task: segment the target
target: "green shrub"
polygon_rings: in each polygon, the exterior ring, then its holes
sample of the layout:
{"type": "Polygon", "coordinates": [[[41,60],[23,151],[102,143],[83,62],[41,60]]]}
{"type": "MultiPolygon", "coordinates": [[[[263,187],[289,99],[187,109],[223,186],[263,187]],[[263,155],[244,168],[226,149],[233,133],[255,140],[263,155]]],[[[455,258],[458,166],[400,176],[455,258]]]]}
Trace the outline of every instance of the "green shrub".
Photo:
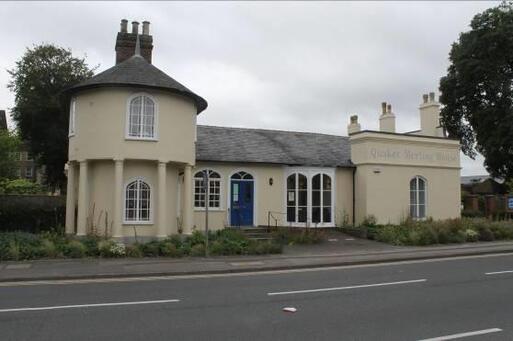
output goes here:
{"type": "Polygon", "coordinates": [[[192,245],[190,252],[191,256],[205,256],[205,245],[203,244],[197,244],[193,246],[192,245]]]}
{"type": "Polygon", "coordinates": [[[121,257],[126,255],[126,253],[125,246],[121,243],[117,243],[112,240],[101,240],[98,244],[99,255],[102,257],[121,257]]]}
{"type": "Polygon", "coordinates": [[[80,237],[79,239],[86,248],[86,256],[92,257],[96,257],[100,255],[99,246],[100,245],[98,245],[101,240],[101,238],[91,235],[87,235],[89,236],[80,237]]]}
{"type": "Polygon", "coordinates": [[[465,230],[466,240],[468,242],[477,242],[479,239],[479,233],[476,231],[472,229],[467,229],[465,230]]]}
{"type": "Polygon", "coordinates": [[[160,255],[160,243],[157,241],[150,241],[150,242],[143,244],[141,244],[141,249],[145,257],[156,257],[160,255]]]}
{"type": "Polygon", "coordinates": [[[201,232],[197,230],[194,230],[191,235],[186,238],[187,241],[191,246],[192,247],[199,244],[205,244],[205,235],[201,232]]]}
{"type": "Polygon", "coordinates": [[[484,241],[494,241],[495,239],[495,237],[493,233],[490,228],[481,228],[479,231],[479,240],[484,241]]]}
{"type": "Polygon", "coordinates": [[[60,250],[58,248],[53,240],[47,239],[41,239],[41,244],[39,254],[41,257],[50,258],[57,258],[61,256],[62,254],[60,250]]]}
{"type": "Polygon", "coordinates": [[[34,233],[56,229],[63,235],[65,216],[65,197],[61,196],[8,195],[3,197],[0,201],[0,231],[4,232],[13,231],[20,231],[34,233]]]}
{"type": "Polygon", "coordinates": [[[72,258],[81,258],[85,256],[86,254],[87,249],[85,245],[83,244],[78,240],[70,240],[68,243],[64,244],[63,251],[64,256],[72,258]]]}
{"type": "Polygon", "coordinates": [[[283,247],[282,245],[275,242],[265,241],[261,241],[256,243],[256,245],[254,249],[255,254],[259,255],[268,254],[277,254],[282,252],[283,247]]]}
{"type": "Polygon", "coordinates": [[[127,257],[138,258],[140,258],[144,256],[144,254],[141,249],[140,244],[139,244],[135,243],[137,244],[127,245],[126,247],[126,251],[125,249],[126,255],[127,257]]]}
{"type": "Polygon", "coordinates": [[[164,242],[160,242],[160,253],[162,256],[171,257],[178,257],[182,256],[180,249],[177,248],[175,244],[169,241],[162,241],[164,242]]]}

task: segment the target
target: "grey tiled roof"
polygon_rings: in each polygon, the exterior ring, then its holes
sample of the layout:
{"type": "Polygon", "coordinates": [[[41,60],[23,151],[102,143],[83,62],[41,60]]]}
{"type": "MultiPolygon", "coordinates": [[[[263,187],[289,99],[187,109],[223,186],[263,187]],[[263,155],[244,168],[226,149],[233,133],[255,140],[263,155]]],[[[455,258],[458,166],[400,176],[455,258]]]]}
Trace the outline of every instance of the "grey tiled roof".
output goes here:
{"type": "Polygon", "coordinates": [[[351,167],[349,137],[312,133],[272,130],[202,126],[198,125],[197,130],[196,161],[240,162],[269,163],[275,164],[336,167],[351,167]]]}
{"type": "Polygon", "coordinates": [[[144,58],[139,55],[135,55],[130,58],[106,70],[83,82],[70,88],[68,92],[74,92],[81,89],[110,86],[136,86],[154,88],[170,91],[187,97],[192,99],[196,104],[198,113],[206,109],[207,105],[206,100],[196,94],[181,84],[153,65],[147,62],[144,58]]]}

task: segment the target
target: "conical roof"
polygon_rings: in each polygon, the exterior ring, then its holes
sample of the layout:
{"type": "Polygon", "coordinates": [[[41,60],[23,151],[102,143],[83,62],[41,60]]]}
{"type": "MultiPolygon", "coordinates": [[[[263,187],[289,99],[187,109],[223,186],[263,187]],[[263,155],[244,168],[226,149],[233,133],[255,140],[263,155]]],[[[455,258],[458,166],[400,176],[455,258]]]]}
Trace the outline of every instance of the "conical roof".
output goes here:
{"type": "Polygon", "coordinates": [[[195,102],[198,114],[207,108],[208,105],[205,99],[196,94],[156,67],[148,62],[141,56],[137,54],[128,59],[96,75],[91,78],[68,89],[69,94],[85,89],[103,87],[134,86],[152,88],[168,91],[190,98],[195,102]]]}

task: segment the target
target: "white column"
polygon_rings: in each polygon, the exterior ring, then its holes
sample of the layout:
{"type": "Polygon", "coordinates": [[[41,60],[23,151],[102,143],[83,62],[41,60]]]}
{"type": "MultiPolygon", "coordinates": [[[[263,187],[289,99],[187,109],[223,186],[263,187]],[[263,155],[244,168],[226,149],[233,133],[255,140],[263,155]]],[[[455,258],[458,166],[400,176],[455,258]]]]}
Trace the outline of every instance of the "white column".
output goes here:
{"type": "Polygon", "coordinates": [[[183,213],[183,233],[188,234],[192,233],[193,221],[193,214],[192,191],[192,165],[186,165],[184,169],[184,189],[182,215],[183,213]]]}
{"type": "Polygon", "coordinates": [[[77,231],[77,235],[81,236],[86,235],[87,222],[88,200],[88,162],[84,160],[80,162],[79,184],[78,197],[78,208],[77,231]]]}
{"type": "Polygon", "coordinates": [[[119,238],[123,237],[122,226],[123,198],[123,183],[124,161],[121,159],[114,159],[115,166],[114,183],[114,189],[113,212],[113,225],[112,236],[115,238],[119,238]]]}
{"type": "Polygon", "coordinates": [[[168,234],[167,232],[168,228],[166,216],[167,216],[167,197],[166,174],[167,170],[166,166],[166,162],[158,161],[158,205],[157,212],[158,210],[157,233],[157,238],[165,238],[168,234]]]}
{"type": "Polygon", "coordinates": [[[66,217],[65,230],[66,234],[75,234],[75,203],[76,199],[75,186],[74,187],[76,174],[75,169],[75,163],[72,161],[68,162],[67,182],[66,205],[66,217]]]}

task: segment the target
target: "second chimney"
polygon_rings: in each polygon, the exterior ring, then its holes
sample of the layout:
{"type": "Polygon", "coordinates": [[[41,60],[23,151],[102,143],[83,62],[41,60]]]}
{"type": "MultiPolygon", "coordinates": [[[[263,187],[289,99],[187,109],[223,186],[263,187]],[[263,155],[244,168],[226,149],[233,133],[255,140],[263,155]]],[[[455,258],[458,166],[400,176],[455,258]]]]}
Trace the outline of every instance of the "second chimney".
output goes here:
{"type": "Polygon", "coordinates": [[[393,112],[392,113],[392,108],[391,104],[386,105],[388,104],[384,101],[382,104],[382,113],[379,119],[379,124],[381,133],[382,132],[386,132],[395,133],[395,116],[393,112]]]}
{"type": "MultiPolygon", "coordinates": [[[[117,35],[115,47],[116,55],[116,65],[132,57],[135,53],[136,38],[139,33],[139,24],[136,20],[132,22],[132,28],[131,32],[127,32],[127,26],[128,20],[125,19],[121,20],[120,31],[117,35]]],[[[149,35],[149,22],[144,20],[142,30],[142,35],[139,35],[140,45],[140,52],[141,56],[151,63],[152,59],[153,40],[151,35],[149,35]]]]}

